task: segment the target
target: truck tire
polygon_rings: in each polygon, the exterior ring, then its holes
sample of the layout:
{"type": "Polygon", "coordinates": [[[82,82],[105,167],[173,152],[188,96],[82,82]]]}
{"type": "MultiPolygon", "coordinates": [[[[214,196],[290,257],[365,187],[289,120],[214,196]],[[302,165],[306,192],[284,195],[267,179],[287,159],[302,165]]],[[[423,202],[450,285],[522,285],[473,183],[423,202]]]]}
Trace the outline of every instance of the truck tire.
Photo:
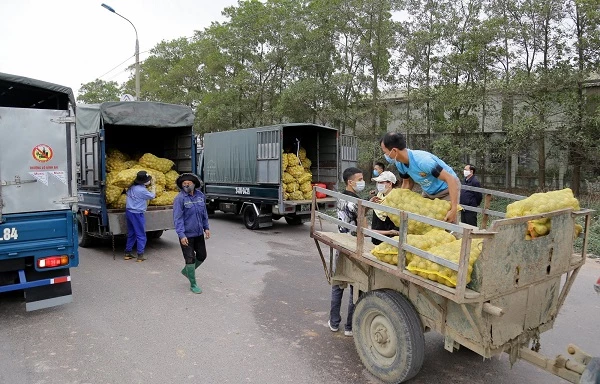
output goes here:
{"type": "Polygon", "coordinates": [[[155,231],[151,231],[147,232],[147,237],[151,239],[158,239],[163,235],[164,231],[162,230],[157,230],[155,231]]]}
{"type": "Polygon", "coordinates": [[[368,293],[361,298],[356,306],[353,318],[354,341],[358,354],[366,368],[374,375],[386,383],[401,383],[414,377],[421,369],[424,358],[424,336],[421,321],[412,304],[398,292],[391,290],[376,290],[368,293]]]}
{"type": "Polygon", "coordinates": [[[243,215],[243,219],[245,227],[252,230],[255,230],[259,228],[259,220],[255,210],[253,206],[252,205],[248,205],[244,208],[243,215]]]}
{"type": "Polygon", "coordinates": [[[94,242],[94,237],[90,236],[88,232],[84,230],[83,219],[79,213],[77,216],[78,241],[78,245],[83,248],[87,248],[92,246],[94,242]]]}
{"type": "Polygon", "coordinates": [[[301,225],[303,224],[302,219],[301,217],[297,216],[287,216],[286,215],[285,220],[288,225],[295,225],[293,226],[301,225]]]}

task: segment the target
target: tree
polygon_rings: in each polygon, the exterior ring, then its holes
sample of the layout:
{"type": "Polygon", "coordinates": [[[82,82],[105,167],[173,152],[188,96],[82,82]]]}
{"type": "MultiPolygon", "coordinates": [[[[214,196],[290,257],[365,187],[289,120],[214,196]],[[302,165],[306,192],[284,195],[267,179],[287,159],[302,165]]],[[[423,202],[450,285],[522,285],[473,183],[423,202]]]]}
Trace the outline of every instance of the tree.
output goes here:
{"type": "Polygon", "coordinates": [[[121,90],[117,82],[113,81],[106,81],[99,79],[81,85],[81,87],[78,92],[77,101],[82,103],[91,104],[95,104],[110,101],[119,101],[121,92],[121,90]]]}

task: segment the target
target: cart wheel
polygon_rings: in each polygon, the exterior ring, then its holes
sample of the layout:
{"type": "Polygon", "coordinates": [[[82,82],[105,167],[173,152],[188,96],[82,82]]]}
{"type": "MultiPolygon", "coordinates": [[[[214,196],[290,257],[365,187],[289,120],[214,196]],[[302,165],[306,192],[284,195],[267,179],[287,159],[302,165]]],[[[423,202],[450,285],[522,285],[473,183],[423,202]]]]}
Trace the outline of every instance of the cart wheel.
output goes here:
{"type": "Polygon", "coordinates": [[[87,248],[92,246],[94,241],[94,238],[89,235],[84,229],[83,223],[83,219],[80,214],[77,214],[77,219],[78,241],[78,245],[83,248],[87,248]]]}
{"type": "Polygon", "coordinates": [[[243,212],[243,220],[246,227],[247,228],[253,230],[258,229],[259,225],[259,221],[255,210],[253,206],[251,205],[247,205],[243,212]]]}
{"type": "Polygon", "coordinates": [[[418,315],[410,302],[398,292],[391,290],[376,290],[368,293],[362,297],[356,306],[353,321],[354,339],[356,348],[363,363],[371,373],[386,383],[401,383],[412,378],[420,371],[424,358],[424,337],[422,325],[418,315]]]}
{"type": "Polygon", "coordinates": [[[162,230],[157,230],[155,231],[151,231],[147,232],[147,237],[151,239],[158,239],[163,235],[164,231],[162,230]]]}
{"type": "Polygon", "coordinates": [[[302,218],[298,216],[294,216],[290,217],[286,216],[285,219],[286,223],[289,225],[302,225],[302,218]]]}

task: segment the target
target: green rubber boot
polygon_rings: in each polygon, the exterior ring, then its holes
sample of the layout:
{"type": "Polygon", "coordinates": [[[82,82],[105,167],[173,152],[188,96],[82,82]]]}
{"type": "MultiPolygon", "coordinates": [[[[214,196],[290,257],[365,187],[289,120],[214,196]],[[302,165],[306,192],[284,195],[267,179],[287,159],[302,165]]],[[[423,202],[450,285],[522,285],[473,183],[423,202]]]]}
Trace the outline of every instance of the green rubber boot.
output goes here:
{"type": "Polygon", "coordinates": [[[185,268],[184,269],[186,273],[186,277],[187,277],[190,283],[190,290],[195,293],[202,293],[202,292],[201,288],[197,286],[195,274],[195,265],[193,264],[186,264],[185,268]]]}
{"type": "MultiPolygon", "coordinates": [[[[181,270],[181,274],[185,277],[187,278],[186,268],[185,267],[181,270]]],[[[204,262],[200,262],[196,260],[195,265],[195,269],[196,269],[204,262]]]]}

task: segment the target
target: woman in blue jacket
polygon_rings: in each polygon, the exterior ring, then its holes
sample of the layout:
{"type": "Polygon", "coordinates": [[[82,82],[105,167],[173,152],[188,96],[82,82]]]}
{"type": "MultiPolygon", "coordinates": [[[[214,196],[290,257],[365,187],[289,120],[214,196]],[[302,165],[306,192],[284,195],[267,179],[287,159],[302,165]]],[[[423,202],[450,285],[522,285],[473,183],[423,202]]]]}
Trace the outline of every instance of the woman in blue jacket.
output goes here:
{"type": "Polygon", "coordinates": [[[128,260],[134,258],[132,254],[134,243],[137,247],[137,263],[146,260],[144,253],[147,240],[145,229],[145,213],[147,209],[148,201],[155,198],[155,187],[152,183],[152,177],[145,171],[139,171],[133,184],[126,192],[126,208],[127,238],[124,260],[128,260]],[[150,190],[146,189],[148,185],[150,190]]]}
{"type": "Polygon", "coordinates": [[[181,192],[175,197],[173,206],[175,231],[178,235],[185,263],[185,268],[180,272],[190,281],[190,290],[195,293],[203,292],[196,282],[195,271],[205,260],[207,256],[205,240],[210,238],[210,233],[205,198],[204,194],[200,190],[200,180],[195,174],[188,173],[180,175],[176,182],[177,186],[180,188],[181,192]]]}

